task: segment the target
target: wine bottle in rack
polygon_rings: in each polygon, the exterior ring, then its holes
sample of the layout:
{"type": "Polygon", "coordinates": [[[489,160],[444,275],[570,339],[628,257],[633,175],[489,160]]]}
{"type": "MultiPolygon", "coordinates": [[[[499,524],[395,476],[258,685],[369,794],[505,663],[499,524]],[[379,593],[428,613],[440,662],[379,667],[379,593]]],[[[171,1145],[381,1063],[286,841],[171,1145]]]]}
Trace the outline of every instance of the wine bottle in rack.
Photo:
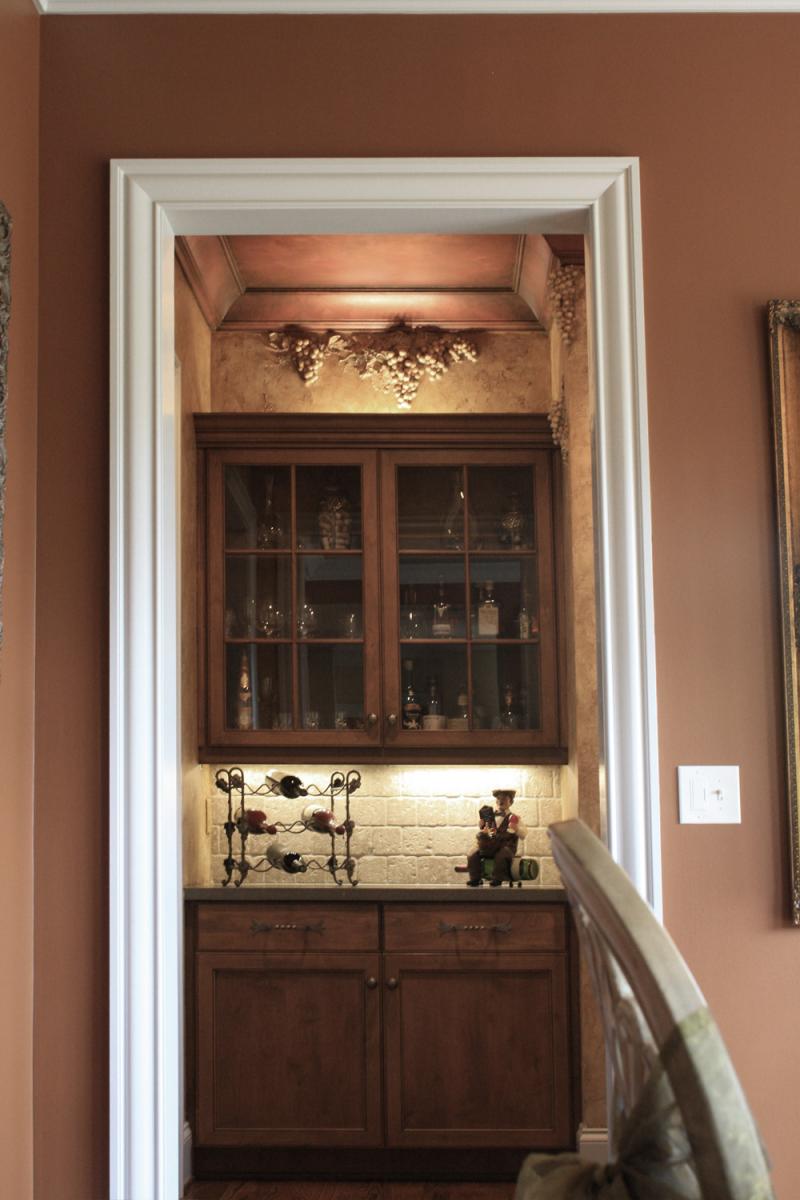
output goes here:
{"type": "Polygon", "coordinates": [[[271,771],[266,774],[266,780],[277,787],[281,794],[288,799],[294,799],[307,796],[308,792],[299,778],[293,775],[286,775],[279,771],[271,771]]]}
{"type": "Polygon", "coordinates": [[[309,867],[300,853],[287,850],[285,845],[277,840],[267,846],[266,856],[271,865],[290,874],[306,872],[309,867]]]}
{"type": "Polygon", "coordinates": [[[334,813],[318,803],[311,803],[304,808],[301,814],[301,819],[307,828],[321,832],[340,835],[345,832],[345,824],[338,824],[334,813]]]}

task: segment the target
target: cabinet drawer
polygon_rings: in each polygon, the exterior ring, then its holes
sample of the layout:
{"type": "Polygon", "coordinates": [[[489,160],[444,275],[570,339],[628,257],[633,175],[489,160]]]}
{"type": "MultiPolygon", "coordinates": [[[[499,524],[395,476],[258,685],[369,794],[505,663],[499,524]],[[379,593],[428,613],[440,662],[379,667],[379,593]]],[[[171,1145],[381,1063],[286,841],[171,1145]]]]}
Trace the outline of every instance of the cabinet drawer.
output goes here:
{"type": "Polygon", "coordinates": [[[539,904],[465,904],[386,906],[384,918],[385,947],[387,951],[406,951],[439,952],[446,951],[471,952],[492,949],[507,951],[564,950],[566,945],[565,912],[563,906],[539,904]]]}
{"type": "Polygon", "coordinates": [[[377,907],[361,904],[258,903],[241,902],[232,904],[216,903],[199,906],[197,917],[197,950],[272,950],[283,951],[376,950],[379,946],[379,927],[377,907]]]}

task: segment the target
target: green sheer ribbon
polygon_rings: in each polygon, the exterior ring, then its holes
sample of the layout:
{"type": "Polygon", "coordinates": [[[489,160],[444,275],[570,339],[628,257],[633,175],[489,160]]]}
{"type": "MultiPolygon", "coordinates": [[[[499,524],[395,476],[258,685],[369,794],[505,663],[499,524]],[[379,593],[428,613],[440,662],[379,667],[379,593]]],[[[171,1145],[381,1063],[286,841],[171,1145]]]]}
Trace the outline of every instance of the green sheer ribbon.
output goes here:
{"type": "Polygon", "coordinates": [[[618,1141],[616,1162],[605,1164],[590,1163],[575,1155],[531,1155],[526,1158],[518,1178],[515,1200],[701,1200],[701,1193],[693,1163],[692,1151],[667,1073],[684,1060],[686,1042],[701,1043],[705,1055],[726,1054],[708,1010],[702,1009],[691,1015],[667,1041],[638,1100],[624,1122],[618,1141]]]}

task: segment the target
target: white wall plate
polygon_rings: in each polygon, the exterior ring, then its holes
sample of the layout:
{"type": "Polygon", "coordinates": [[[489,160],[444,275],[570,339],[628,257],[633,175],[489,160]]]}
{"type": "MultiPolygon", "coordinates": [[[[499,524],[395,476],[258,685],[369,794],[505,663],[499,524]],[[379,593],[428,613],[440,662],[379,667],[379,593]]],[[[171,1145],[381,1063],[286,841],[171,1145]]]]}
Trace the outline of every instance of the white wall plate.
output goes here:
{"type": "Polygon", "coordinates": [[[699,824],[741,824],[739,766],[679,766],[678,771],[680,823],[699,824]]]}

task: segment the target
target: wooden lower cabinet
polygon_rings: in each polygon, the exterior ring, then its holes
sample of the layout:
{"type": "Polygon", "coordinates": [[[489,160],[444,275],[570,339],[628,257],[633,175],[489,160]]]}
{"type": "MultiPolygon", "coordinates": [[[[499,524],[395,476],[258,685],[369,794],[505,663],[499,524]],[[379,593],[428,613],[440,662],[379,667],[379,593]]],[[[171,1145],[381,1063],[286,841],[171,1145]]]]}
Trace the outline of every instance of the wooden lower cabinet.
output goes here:
{"type": "Polygon", "coordinates": [[[197,1110],[199,1143],[213,1145],[321,1145],[376,1146],[382,1142],[379,958],[378,954],[268,953],[200,953],[197,971],[197,1110]]]}
{"type": "Polygon", "coordinates": [[[515,1146],[549,1148],[564,1147],[570,1140],[570,1095],[566,965],[563,955],[490,953],[480,956],[439,953],[387,955],[384,966],[390,985],[384,1000],[387,1125],[388,1143],[397,1146],[515,1146]]]}
{"type": "MultiPolygon", "coordinates": [[[[274,1163],[282,1148],[312,1148],[335,1173],[334,1148],[349,1148],[350,1155],[373,1153],[368,1170],[392,1177],[392,1166],[417,1150],[472,1154],[572,1147],[577,1123],[576,1014],[571,930],[565,905],[535,903],[416,905],[323,903],[286,911],[275,902],[189,903],[189,1059],[194,1061],[187,1087],[196,1149],[208,1154],[259,1149],[274,1163]],[[345,907],[354,914],[352,926],[344,923],[345,907]]],[[[315,1158],[306,1167],[313,1177],[315,1158]]]]}

